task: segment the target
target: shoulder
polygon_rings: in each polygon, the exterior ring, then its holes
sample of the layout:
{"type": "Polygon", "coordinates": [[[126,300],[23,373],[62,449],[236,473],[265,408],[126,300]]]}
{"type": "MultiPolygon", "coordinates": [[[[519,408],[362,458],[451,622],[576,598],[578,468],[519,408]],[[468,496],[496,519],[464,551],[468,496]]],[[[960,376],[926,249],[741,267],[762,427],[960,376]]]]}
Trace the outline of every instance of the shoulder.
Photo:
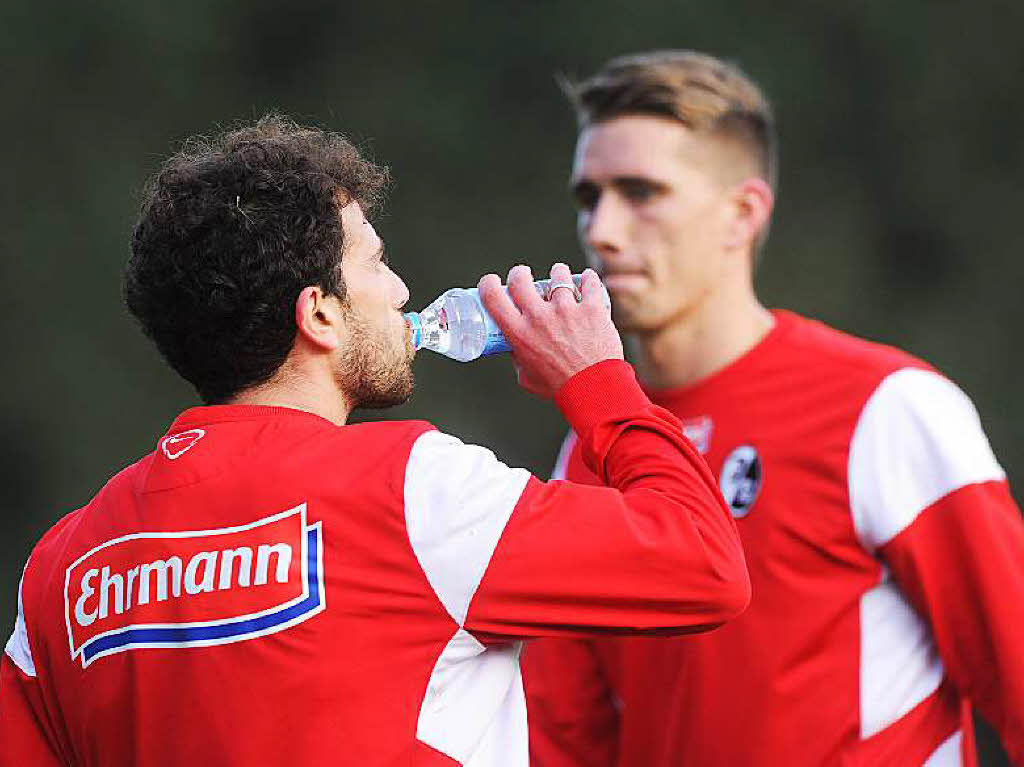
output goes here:
{"type": "Polygon", "coordinates": [[[784,333],[774,362],[789,391],[801,392],[792,405],[802,412],[829,416],[831,422],[840,423],[848,498],[856,534],[867,549],[874,550],[895,537],[936,501],[965,486],[1005,477],[988,443],[978,413],[969,397],[954,383],[923,360],[898,348],[852,336],[822,323],[782,311],[777,314],[784,333]]]}
{"type": "Polygon", "coordinates": [[[874,388],[861,411],[850,442],[848,469],[850,503],[855,525],[862,540],[872,548],[883,545],[908,526],[920,513],[940,499],[964,486],[1006,478],[985,435],[978,412],[968,396],[951,380],[928,368],[905,367],[889,372],[874,388]]]}
{"type": "Polygon", "coordinates": [[[906,368],[931,370],[931,365],[905,351],[890,345],[871,341],[839,330],[817,320],[807,318],[788,312],[777,312],[777,318],[786,325],[785,346],[788,354],[803,360],[813,360],[816,365],[825,371],[834,372],[841,371],[862,380],[867,384],[876,384],[892,372],[906,368]]]}
{"type": "Polygon", "coordinates": [[[407,534],[415,555],[435,592],[449,613],[460,625],[464,624],[469,604],[496,547],[531,478],[526,470],[507,466],[485,447],[465,443],[453,436],[434,430],[422,432],[412,446],[404,478],[404,511],[407,534]]]}
{"type": "Polygon", "coordinates": [[[478,445],[468,444],[449,434],[431,429],[420,433],[412,445],[406,470],[405,489],[407,500],[420,498],[425,494],[443,493],[470,496],[489,495],[518,484],[517,497],[530,474],[524,469],[510,467],[500,461],[490,449],[478,445]]]}
{"type": "Polygon", "coordinates": [[[763,380],[754,380],[749,386],[755,390],[765,392],[764,396],[772,403],[773,413],[796,424],[811,423],[815,428],[827,425],[830,437],[847,445],[866,405],[887,378],[904,370],[922,371],[934,375],[934,370],[924,361],[900,349],[854,336],[821,323],[786,312],[779,312],[780,336],[766,365],[763,380]]]}
{"type": "Polygon", "coordinates": [[[316,435],[316,439],[303,442],[301,451],[294,451],[295,471],[319,471],[321,466],[330,466],[337,476],[351,477],[352,472],[362,475],[403,472],[414,444],[425,434],[437,433],[436,427],[426,421],[414,420],[367,422],[325,428],[316,435]]]}
{"type": "Polygon", "coordinates": [[[348,442],[345,453],[352,453],[353,443],[359,452],[353,460],[362,476],[369,476],[370,472],[386,472],[378,492],[390,492],[399,497],[407,528],[414,544],[421,540],[437,540],[442,543],[476,515],[490,516],[497,511],[508,516],[531,476],[526,470],[507,466],[488,448],[464,442],[424,421],[404,421],[359,424],[342,429],[348,442]]]}
{"type": "Polygon", "coordinates": [[[37,655],[33,650],[33,645],[38,645],[41,621],[47,612],[47,596],[62,587],[64,553],[68,550],[68,542],[81,522],[85,509],[79,509],[64,516],[45,533],[33,548],[26,561],[18,584],[15,628],[4,650],[24,674],[33,677],[37,676],[37,655]]]}
{"type": "Polygon", "coordinates": [[[45,665],[39,650],[48,633],[47,626],[52,627],[55,614],[54,595],[62,593],[64,586],[64,570],[69,549],[86,511],[82,508],[67,514],[49,529],[34,546],[25,563],[19,583],[16,598],[17,610],[14,629],[3,650],[25,676],[37,677],[45,665]]]}

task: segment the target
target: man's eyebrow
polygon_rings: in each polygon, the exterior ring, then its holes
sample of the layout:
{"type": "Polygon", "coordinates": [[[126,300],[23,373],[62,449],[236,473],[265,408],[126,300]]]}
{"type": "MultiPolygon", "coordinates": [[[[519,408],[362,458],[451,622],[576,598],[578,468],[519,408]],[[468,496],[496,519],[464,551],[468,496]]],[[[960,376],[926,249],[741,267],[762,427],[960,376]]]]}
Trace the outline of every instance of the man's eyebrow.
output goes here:
{"type": "Polygon", "coordinates": [[[617,176],[612,179],[611,184],[620,188],[634,186],[646,186],[661,189],[667,189],[669,185],[664,182],[648,176],[617,176]]]}
{"type": "MultiPolygon", "coordinates": [[[[606,184],[616,187],[633,186],[640,185],[654,187],[660,189],[666,189],[670,186],[665,182],[649,176],[642,176],[625,175],[612,177],[606,184]]],[[[575,193],[582,191],[599,189],[602,185],[591,179],[583,177],[576,179],[571,179],[568,187],[570,192],[575,193]]]]}

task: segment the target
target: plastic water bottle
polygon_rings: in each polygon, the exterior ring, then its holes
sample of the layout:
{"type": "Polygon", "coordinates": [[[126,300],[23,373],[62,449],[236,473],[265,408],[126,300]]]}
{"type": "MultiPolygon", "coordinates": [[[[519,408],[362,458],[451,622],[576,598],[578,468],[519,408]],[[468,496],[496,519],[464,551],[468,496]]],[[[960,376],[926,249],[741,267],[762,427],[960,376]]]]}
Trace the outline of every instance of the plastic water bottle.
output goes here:
{"type": "MultiPolygon", "coordinates": [[[[416,350],[425,348],[462,362],[467,362],[481,357],[509,351],[509,345],[502,332],[486,311],[479,297],[477,288],[452,288],[441,295],[421,312],[412,312],[404,315],[416,350]]],[[[534,285],[539,295],[546,300],[549,296],[551,279],[535,281],[534,285]]],[[[610,298],[602,283],[604,303],[610,308],[610,298]]],[[[582,275],[572,275],[578,289],[581,284],[582,275]]]]}

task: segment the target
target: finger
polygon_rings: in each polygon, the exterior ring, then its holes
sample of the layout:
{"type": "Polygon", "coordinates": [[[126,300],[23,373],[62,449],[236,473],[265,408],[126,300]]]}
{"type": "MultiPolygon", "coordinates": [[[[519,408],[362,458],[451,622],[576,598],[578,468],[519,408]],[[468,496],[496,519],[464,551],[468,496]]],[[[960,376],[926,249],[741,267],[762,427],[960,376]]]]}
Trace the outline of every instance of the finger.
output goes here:
{"type": "Polygon", "coordinates": [[[483,306],[507,338],[517,333],[523,321],[520,312],[510,299],[506,291],[502,289],[500,278],[494,274],[487,274],[482,277],[478,283],[479,295],[483,306]]]}
{"type": "Polygon", "coordinates": [[[582,297],[582,303],[589,305],[604,304],[602,284],[598,275],[593,269],[587,268],[582,274],[581,284],[580,288],[582,297]]]}
{"type": "Polygon", "coordinates": [[[537,293],[533,283],[533,276],[529,267],[524,265],[516,265],[509,271],[507,285],[509,295],[522,314],[535,314],[543,309],[543,301],[537,293]]]}
{"type": "MultiPolygon", "coordinates": [[[[571,290],[564,288],[558,288],[554,290],[549,290],[548,299],[552,304],[559,308],[566,308],[577,304],[575,287],[571,290]]],[[[563,263],[555,263],[551,268],[550,272],[551,280],[551,285],[562,284],[574,285],[571,271],[567,265],[563,263]]]]}

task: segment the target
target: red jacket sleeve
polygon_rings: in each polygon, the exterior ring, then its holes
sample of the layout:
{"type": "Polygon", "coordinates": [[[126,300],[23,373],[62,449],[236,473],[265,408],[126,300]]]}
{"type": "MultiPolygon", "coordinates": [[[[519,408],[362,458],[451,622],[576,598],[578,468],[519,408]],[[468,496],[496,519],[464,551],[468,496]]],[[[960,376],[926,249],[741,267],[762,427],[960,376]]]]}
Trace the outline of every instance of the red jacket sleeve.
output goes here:
{"type": "Polygon", "coordinates": [[[708,466],[684,436],[676,417],[649,402],[634,379],[632,368],[622,361],[605,361],[578,374],[558,393],[557,402],[579,437],[582,454],[590,469],[608,486],[597,487],[559,481],[546,483],[530,478],[506,525],[471,604],[465,627],[477,636],[499,639],[612,632],[679,633],[711,629],[741,613],[750,599],[750,588],[738,532],[708,466]]]}
{"type": "Polygon", "coordinates": [[[14,629],[0,658],[0,767],[52,767],[65,764],[58,756],[52,745],[44,703],[39,688],[38,671],[31,647],[23,600],[24,577],[18,591],[18,611],[14,629]]]}
{"type": "Polygon", "coordinates": [[[903,591],[930,624],[947,673],[998,732],[1014,764],[1024,764],[1024,621],[1020,612],[1024,607],[1024,524],[1005,482],[995,481],[964,486],[935,502],[879,551],[903,591]]]}
{"type": "Polygon", "coordinates": [[[0,767],[57,767],[64,764],[54,752],[47,738],[40,716],[42,705],[38,690],[37,680],[21,671],[5,653],[0,661],[0,767]]]}
{"type": "Polygon", "coordinates": [[[577,636],[605,633],[678,633],[712,628],[740,613],[749,601],[749,581],[737,530],[708,467],[684,437],[678,420],[646,399],[625,361],[605,361],[576,374],[557,396],[560,405],[579,435],[584,458],[607,486],[588,486],[562,481],[542,483],[524,470],[507,467],[489,451],[433,430],[420,435],[412,446],[406,466],[403,493],[406,530],[415,555],[440,602],[461,627],[484,643],[557,635],[577,636]]]}

